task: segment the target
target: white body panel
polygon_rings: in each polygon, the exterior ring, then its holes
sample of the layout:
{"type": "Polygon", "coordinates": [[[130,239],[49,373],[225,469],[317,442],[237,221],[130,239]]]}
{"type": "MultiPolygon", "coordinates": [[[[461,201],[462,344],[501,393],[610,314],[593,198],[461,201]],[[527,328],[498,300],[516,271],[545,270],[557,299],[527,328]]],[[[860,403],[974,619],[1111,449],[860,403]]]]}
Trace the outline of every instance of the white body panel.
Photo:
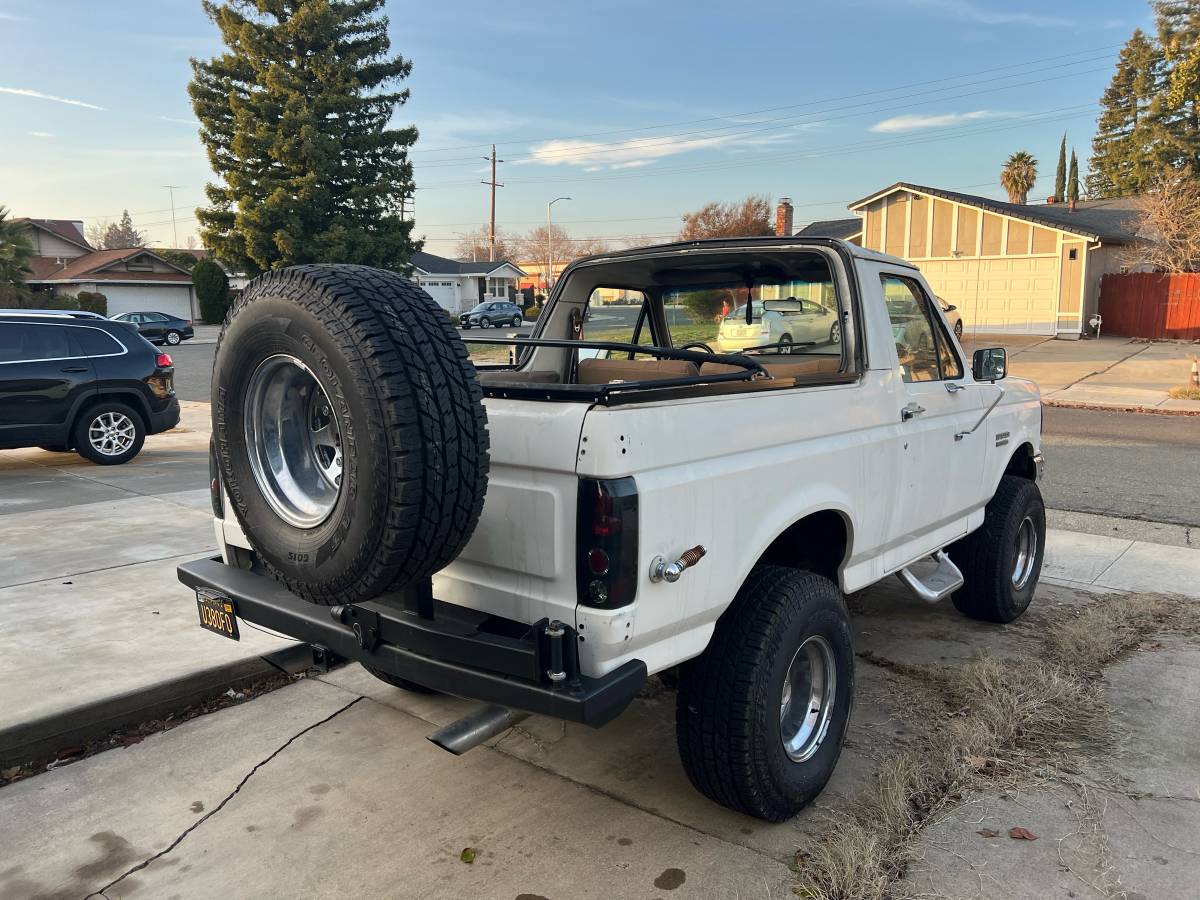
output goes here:
{"type": "MultiPolygon", "coordinates": [[[[461,556],[433,579],[436,597],[529,623],[547,617],[575,623],[582,636],[580,660],[583,673],[599,677],[631,659],[642,659],[652,674],[702,653],[718,620],[763,552],[791,525],[816,512],[834,512],[844,520],[849,546],[838,570],[842,591],[858,591],[980,527],[987,504],[1015,451],[1026,444],[1040,452],[1041,403],[1036,385],[1017,378],[977,385],[956,343],[965,376],[952,382],[904,383],[880,280],[884,272],[920,280],[911,265],[854,247],[856,279],[861,291],[862,333],[848,338],[866,341],[866,367],[854,383],[703,396],[610,406],[493,398],[486,401],[492,445],[488,494],[479,526],[461,556]],[[639,519],[636,599],[620,610],[601,610],[577,604],[575,528],[578,479],[629,477],[636,481],[639,519]],[[670,560],[699,543],[708,549],[704,559],[675,583],[650,581],[651,560],[660,555],[670,560]],[[924,409],[906,420],[901,411],[911,403],[924,409]],[[1003,391],[1000,403],[979,423],[989,405],[1003,391]]],[[[229,513],[220,531],[227,543],[249,546],[229,513]]]]}
{"type": "Polygon", "coordinates": [[[191,306],[191,289],[185,285],[127,284],[100,283],[98,289],[106,296],[108,303],[108,315],[111,317],[128,312],[155,311],[187,320],[194,318],[191,306]]]}

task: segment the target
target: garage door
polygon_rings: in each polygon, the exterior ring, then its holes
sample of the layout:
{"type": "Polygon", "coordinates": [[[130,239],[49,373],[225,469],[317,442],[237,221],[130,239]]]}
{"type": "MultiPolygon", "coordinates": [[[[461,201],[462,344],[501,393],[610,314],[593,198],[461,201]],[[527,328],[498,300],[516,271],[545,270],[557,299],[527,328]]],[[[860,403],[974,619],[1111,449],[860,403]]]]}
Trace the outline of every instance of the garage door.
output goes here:
{"type": "Polygon", "coordinates": [[[190,290],[187,286],[165,285],[121,285],[100,283],[97,288],[108,298],[108,313],[110,317],[127,312],[154,311],[185,319],[194,319],[190,304],[190,290]]]}
{"type": "Polygon", "coordinates": [[[962,315],[964,327],[969,331],[1054,335],[1055,331],[1058,289],[1058,256],[1052,255],[922,262],[919,267],[935,293],[945,301],[957,306],[962,315]]]}
{"type": "Polygon", "coordinates": [[[458,294],[455,281],[447,280],[423,279],[417,283],[444,309],[457,313],[461,311],[459,305],[458,294]]]}

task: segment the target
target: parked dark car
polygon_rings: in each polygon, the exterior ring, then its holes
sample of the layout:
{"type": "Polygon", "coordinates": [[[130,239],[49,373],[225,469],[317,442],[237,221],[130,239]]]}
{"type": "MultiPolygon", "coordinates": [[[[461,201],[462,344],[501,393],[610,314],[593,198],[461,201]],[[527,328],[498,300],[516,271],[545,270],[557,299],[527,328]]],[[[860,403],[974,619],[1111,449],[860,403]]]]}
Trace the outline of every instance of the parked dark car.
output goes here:
{"type": "Polygon", "coordinates": [[[113,317],[113,321],[133,323],[140,334],[152,343],[176,346],[183,341],[194,337],[193,322],[152,310],[144,312],[129,312],[113,317]]]}
{"type": "Polygon", "coordinates": [[[108,320],[21,312],[0,312],[0,450],[35,446],[61,452],[73,449],[98,465],[123,464],[137,455],[147,435],[167,431],[178,423],[181,409],[173,386],[174,361],[124,324],[108,320]]]}
{"type": "Polygon", "coordinates": [[[469,329],[477,325],[484,328],[495,326],[519,326],[523,323],[522,310],[515,303],[504,300],[495,300],[482,302],[468,312],[460,315],[460,326],[464,329],[469,329]]]}

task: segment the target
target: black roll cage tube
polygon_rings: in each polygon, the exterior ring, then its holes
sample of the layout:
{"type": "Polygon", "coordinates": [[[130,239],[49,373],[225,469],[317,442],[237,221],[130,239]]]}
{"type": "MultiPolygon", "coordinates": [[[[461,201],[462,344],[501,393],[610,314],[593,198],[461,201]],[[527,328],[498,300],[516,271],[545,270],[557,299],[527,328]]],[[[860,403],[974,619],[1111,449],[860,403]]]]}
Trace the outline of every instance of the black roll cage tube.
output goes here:
{"type": "MultiPolygon", "coordinates": [[[[750,381],[760,377],[770,379],[774,378],[764,366],[743,354],[711,354],[702,352],[635,344],[596,341],[515,337],[517,338],[472,338],[463,342],[473,344],[559,347],[573,349],[585,348],[652,355],[658,358],[675,359],[698,363],[715,362],[743,367],[744,371],[711,375],[682,376],[675,378],[620,382],[595,386],[598,397],[607,398],[609,394],[629,390],[669,388],[734,381],[750,381]]],[[[494,367],[483,371],[503,371],[506,367],[494,367]]]]}

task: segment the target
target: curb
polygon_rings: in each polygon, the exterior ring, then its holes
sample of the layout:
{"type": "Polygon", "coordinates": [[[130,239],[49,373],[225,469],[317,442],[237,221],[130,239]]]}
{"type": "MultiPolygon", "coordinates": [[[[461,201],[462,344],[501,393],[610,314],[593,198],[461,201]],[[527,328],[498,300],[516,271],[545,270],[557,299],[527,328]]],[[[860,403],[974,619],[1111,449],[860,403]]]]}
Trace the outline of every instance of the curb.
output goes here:
{"type": "Polygon", "coordinates": [[[197,702],[214,697],[280,671],[299,672],[313,665],[310,645],[301,643],[261,656],[216,666],[133,691],[127,692],[0,729],[0,768],[23,764],[55,753],[64,747],[81,745],[121,728],[176,712],[197,702]]]}
{"type": "Polygon", "coordinates": [[[1195,410],[1185,409],[1165,409],[1133,405],[1103,405],[1091,403],[1057,400],[1043,400],[1042,405],[1048,407],[1071,409],[1080,409],[1093,411],[1121,412],[1168,416],[1196,417],[1200,415],[1200,409],[1195,410]]]}

